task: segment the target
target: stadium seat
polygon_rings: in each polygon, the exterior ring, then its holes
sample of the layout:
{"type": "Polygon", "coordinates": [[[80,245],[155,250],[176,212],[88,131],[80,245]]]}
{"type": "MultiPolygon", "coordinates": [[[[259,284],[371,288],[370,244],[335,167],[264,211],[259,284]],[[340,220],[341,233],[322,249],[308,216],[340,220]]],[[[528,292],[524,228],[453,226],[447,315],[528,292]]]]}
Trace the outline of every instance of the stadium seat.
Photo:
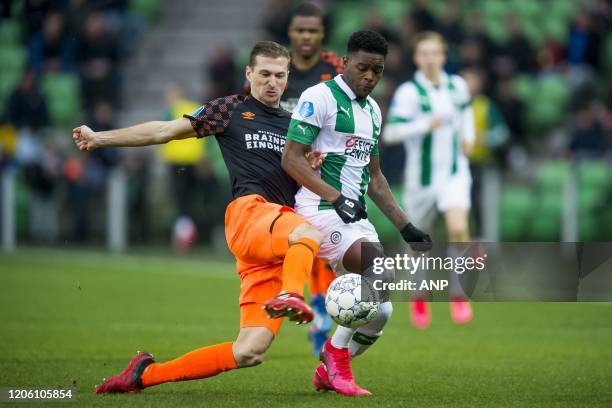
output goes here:
{"type": "Polygon", "coordinates": [[[559,75],[548,75],[536,82],[536,86],[532,91],[532,96],[528,101],[527,117],[530,123],[537,127],[549,127],[557,125],[562,121],[563,117],[571,91],[568,83],[559,75]]]}
{"type": "Polygon", "coordinates": [[[26,53],[24,48],[19,45],[0,45],[0,72],[15,71],[21,72],[25,66],[26,58],[26,53]]]}
{"type": "Polygon", "coordinates": [[[555,160],[542,163],[539,167],[536,173],[536,182],[539,187],[546,191],[554,191],[561,192],[563,189],[570,171],[570,166],[568,162],[555,160]]]}
{"type": "Polygon", "coordinates": [[[25,63],[25,52],[23,48],[19,46],[14,46],[0,45],[0,114],[2,114],[6,106],[6,100],[8,96],[17,85],[22,75],[25,63]]]}
{"type": "Polygon", "coordinates": [[[528,217],[533,208],[534,201],[532,192],[528,188],[520,187],[506,187],[502,193],[500,200],[500,227],[502,240],[507,241],[515,241],[523,238],[528,217]]]}
{"type": "Polygon", "coordinates": [[[612,166],[604,162],[596,161],[589,161],[581,163],[578,167],[578,179],[580,188],[594,188],[604,190],[610,187],[610,176],[612,173],[612,166]]]}
{"type": "Polygon", "coordinates": [[[349,37],[354,32],[362,29],[365,22],[364,9],[361,7],[356,7],[351,3],[339,3],[336,7],[333,16],[333,20],[331,26],[333,33],[330,39],[331,49],[336,50],[344,50],[349,37]]]}
{"type": "Polygon", "coordinates": [[[147,22],[152,23],[156,21],[159,16],[160,12],[160,0],[130,0],[130,10],[136,14],[144,18],[147,22]]]}
{"type": "Polygon", "coordinates": [[[538,242],[547,241],[559,241],[561,232],[561,217],[542,211],[538,211],[533,214],[533,216],[529,224],[529,233],[528,237],[530,241],[538,242]]]}
{"type": "Polygon", "coordinates": [[[517,75],[514,81],[514,90],[517,96],[521,101],[525,102],[529,100],[532,96],[533,92],[534,82],[529,75],[517,75]]]}
{"type": "Polygon", "coordinates": [[[612,34],[608,34],[605,40],[605,42],[603,48],[603,52],[604,66],[608,68],[608,69],[612,69],[612,34]]]}
{"type": "Polygon", "coordinates": [[[7,19],[3,20],[0,20],[0,46],[18,46],[21,41],[21,26],[17,20],[12,20],[7,19]]]}
{"type": "Polygon", "coordinates": [[[380,2],[380,7],[378,10],[386,23],[387,21],[389,25],[395,27],[399,24],[403,16],[408,12],[409,8],[409,3],[404,1],[398,0],[392,0],[388,1],[380,2]]]}
{"type": "Polygon", "coordinates": [[[80,85],[77,76],[70,74],[48,74],[43,77],[42,84],[42,89],[44,94],[47,99],[48,107],[51,119],[54,125],[70,127],[76,122],[81,110],[80,85]]]}

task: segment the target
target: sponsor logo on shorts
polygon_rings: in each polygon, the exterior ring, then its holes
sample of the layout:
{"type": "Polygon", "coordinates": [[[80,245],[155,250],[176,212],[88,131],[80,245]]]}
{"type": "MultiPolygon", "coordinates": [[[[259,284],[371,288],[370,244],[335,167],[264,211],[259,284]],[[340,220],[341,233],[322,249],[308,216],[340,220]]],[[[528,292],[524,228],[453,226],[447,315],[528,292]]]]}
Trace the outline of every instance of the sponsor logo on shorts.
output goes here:
{"type": "Polygon", "coordinates": [[[334,244],[338,244],[342,239],[342,234],[338,231],[333,231],[330,237],[331,242],[334,244]]]}

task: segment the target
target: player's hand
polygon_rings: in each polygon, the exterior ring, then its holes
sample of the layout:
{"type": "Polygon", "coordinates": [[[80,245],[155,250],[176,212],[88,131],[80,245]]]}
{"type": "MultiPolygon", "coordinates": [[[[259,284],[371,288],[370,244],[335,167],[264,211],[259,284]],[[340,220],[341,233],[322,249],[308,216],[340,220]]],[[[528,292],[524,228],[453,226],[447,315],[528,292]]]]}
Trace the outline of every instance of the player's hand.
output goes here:
{"type": "Polygon", "coordinates": [[[426,233],[415,227],[412,223],[408,223],[400,232],[404,240],[408,243],[412,250],[420,252],[424,252],[429,251],[432,247],[432,241],[430,236],[426,233]]]}
{"type": "Polygon", "coordinates": [[[321,167],[325,158],[321,151],[316,150],[314,151],[310,151],[306,154],[306,158],[308,161],[310,165],[313,170],[319,170],[321,167]]]}
{"type": "Polygon", "coordinates": [[[351,223],[367,218],[367,213],[364,206],[360,201],[348,198],[341,194],[334,202],[333,206],[335,210],[340,217],[344,223],[351,223]]]}
{"type": "Polygon", "coordinates": [[[440,116],[433,116],[431,119],[429,127],[429,131],[433,131],[437,129],[441,126],[442,126],[444,122],[444,118],[440,116]]]}
{"type": "Polygon", "coordinates": [[[73,138],[78,148],[82,151],[91,151],[98,147],[96,137],[96,133],[92,129],[85,125],[83,125],[73,129],[73,138]]]}
{"type": "Polygon", "coordinates": [[[461,139],[461,144],[463,152],[466,156],[469,156],[471,153],[474,145],[468,142],[464,139],[461,139]]]}

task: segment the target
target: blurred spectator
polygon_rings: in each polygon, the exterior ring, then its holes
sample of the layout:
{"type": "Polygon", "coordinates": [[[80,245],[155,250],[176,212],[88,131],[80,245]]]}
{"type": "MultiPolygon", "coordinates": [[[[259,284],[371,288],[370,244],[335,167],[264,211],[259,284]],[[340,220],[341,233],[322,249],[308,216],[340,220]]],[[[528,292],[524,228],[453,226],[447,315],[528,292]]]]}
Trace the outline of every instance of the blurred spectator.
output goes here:
{"type": "Polygon", "coordinates": [[[43,24],[42,31],[34,35],[29,44],[29,52],[30,64],[39,75],[46,72],[70,71],[74,69],[74,54],[73,41],[66,33],[64,22],[64,17],[58,12],[52,12],[45,16],[43,24]]]}
{"type": "Polygon", "coordinates": [[[11,163],[14,157],[17,144],[17,132],[14,126],[6,119],[0,116],[0,172],[11,163]]]}
{"type": "Polygon", "coordinates": [[[18,87],[9,95],[7,106],[7,112],[8,120],[18,129],[25,128],[38,129],[49,125],[49,116],[45,99],[40,90],[36,74],[30,69],[25,71],[20,81],[18,87]]]}
{"type": "Polygon", "coordinates": [[[461,75],[467,83],[472,100],[471,104],[474,114],[475,136],[474,144],[469,154],[470,169],[472,177],[471,201],[475,226],[474,232],[476,236],[482,236],[482,216],[481,201],[482,179],[486,170],[494,164],[495,154],[508,140],[509,132],[502,116],[494,101],[483,93],[486,75],[482,70],[475,68],[462,70],[461,75]]]}
{"type": "Polygon", "coordinates": [[[7,109],[8,121],[18,130],[17,144],[15,152],[15,157],[23,169],[24,179],[30,195],[29,206],[29,214],[30,236],[33,241],[47,243],[56,239],[58,232],[57,216],[58,206],[56,194],[60,163],[56,149],[44,139],[43,128],[49,126],[49,117],[45,100],[39,88],[36,75],[33,70],[26,70],[23,75],[19,84],[9,98],[7,109]]]}
{"type": "Polygon", "coordinates": [[[289,44],[288,31],[288,27],[290,22],[292,9],[293,6],[291,0],[271,0],[266,8],[268,12],[263,25],[267,33],[268,39],[279,43],[285,45],[289,44]]]}
{"type": "Polygon", "coordinates": [[[208,100],[236,93],[240,88],[239,84],[242,84],[243,81],[238,79],[238,71],[235,63],[235,59],[232,50],[223,46],[219,46],[214,49],[210,62],[206,68],[209,78],[210,90],[206,99],[208,100]]]}
{"type": "Polygon", "coordinates": [[[517,96],[515,90],[516,85],[514,79],[507,79],[499,82],[497,84],[494,91],[494,98],[497,103],[502,116],[505,120],[509,129],[511,135],[510,140],[522,144],[526,144],[526,134],[523,124],[523,113],[525,109],[525,105],[517,96]]]}
{"type": "MultiPolygon", "coordinates": [[[[199,199],[204,183],[198,172],[198,167],[205,158],[205,148],[204,139],[195,138],[176,141],[171,141],[161,147],[161,157],[168,166],[170,178],[170,185],[176,208],[176,216],[173,228],[173,243],[177,251],[184,253],[189,251],[195,242],[197,234],[197,225],[200,203],[199,199]]],[[[167,110],[164,116],[164,120],[173,120],[195,111],[199,107],[198,103],[185,99],[184,88],[177,84],[171,84],[166,87],[165,96],[167,110]]]]}
{"type": "Polygon", "coordinates": [[[571,139],[569,147],[569,150],[575,160],[592,159],[602,158],[606,154],[608,147],[603,127],[596,116],[593,106],[586,106],[578,110],[572,119],[571,139]]]}
{"type": "Polygon", "coordinates": [[[574,18],[570,31],[567,48],[567,60],[572,65],[581,65],[586,64],[591,66],[596,69],[599,68],[600,60],[600,51],[602,40],[600,33],[594,29],[591,16],[585,11],[581,11],[574,18]]]}
{"type": "Polygon", "coordinates": [[[534,66],[534,51],[522,30],[518,16],[514,15],[507,15],[505,21],[506,27],[509,33],[509,37],[506,42],[498,47],[493,63],[493,72],[498,79],[508,78],[517,73],[525,73],[530,71],[534,66]]]}
{"type": "MultiPolygon", "coordinates": [[[[63,164],[63,175],[68,184],[68,190],[70,213],[72,218],[71,239],[78,243],[90,242],[91,232],[96,226],[96,220],[92,220],[90,215],[92,206],[98,206],[94,212],[101,213],[104,207],[103,200],[95,199],[103,195],[110,172],[119,163],[119,151],[115,149],[97,149],[92,152],[75,154],[63,164]]],[[[97,102],[88,121],[93,131],[103,131],[115,128],[114,112],[110,104],[106,102],[97,102]]]]}
{"type": "Polygon", "coordinates": [[[150,241],[150,222],[151,218],[150,213],[151,205],[147,198],[149,195],[149,190],[151,186],[151,176],[152,160],[148,150],[144,149],[126,149],[123,159],[123,163],[127,174],[128,206],[129,230],[128,232],[130,241],[145,242],[150,241]]]}
{"type": "MultiPolygon", "coordinates": [[[[93,131],[108,131],[116,128],[115,117],[113,107],[107,102],[98,102],[95,106],[91,116],[87,122],[93,131]]],[[[119,150],[110,148],[98,148],[90,153],[92,159],[99,163],[104,169],[103,177],[106,177],[108,170],[118,164],[119,160],[119,150]]]]}
{"type": "Polygon", "coordinates": [[[439,32],[446,40],[449,46],[449,50],[451,53],[450,58],[454,57],[455,48],[456,48],[458,44],[462,42],[464,35],[464,30],[460,22],[460,4],[457,0],[453,0],[447,2],[440,21],[436,22],[434,31],[439,32]]]}
{"type": "Polygon", "coordinates": [[[411,15],[417,25],[417,31],[427,31],[434,30],[436,22],[433,15],[430,10],[430,0],[413,0],[411,15]]]}
{"type": "Polygon", "coordinates": [[[484,26],[482,13],[475,9],[473,12],[468,13],[467,18],[465,37],[478,44],[482,54],[482,59],[485,61],[490,61],[495,51],[495,45],[486,32],[484,26]]]}
{"type": "Polygon", "coordinates": [[[468,37],[459,44],[459,57],[461,65],[461,68],[480,68],[486,66],[485,57],[485,52],[481,43],[472,37],[468,37]]]}
{"type": "Polygon", "coordinates": [[[47,14],[52,11],[61,9],[65,5],[66,1],[64,0],[25,0],[23,12],[24,16],[27,16],[26,22],[27,38],[29,38],[33,35],[41,31],[44,19],[47,14]]]}
{"type": "Polygon", "coordinates": [[[103,101],[109,102],[114,106],[118,106],[119,88],[119,76],[117,64],[119,60],[118,44],[115,38],[111,36],[105,24],[104,16],[99,11],[91,14],[86,18],[83,29],[78,40],[77,51],[77,56],[82,83],[83,93],[86,107],[90,108],[94,106],[96,102],[103,101]]]}

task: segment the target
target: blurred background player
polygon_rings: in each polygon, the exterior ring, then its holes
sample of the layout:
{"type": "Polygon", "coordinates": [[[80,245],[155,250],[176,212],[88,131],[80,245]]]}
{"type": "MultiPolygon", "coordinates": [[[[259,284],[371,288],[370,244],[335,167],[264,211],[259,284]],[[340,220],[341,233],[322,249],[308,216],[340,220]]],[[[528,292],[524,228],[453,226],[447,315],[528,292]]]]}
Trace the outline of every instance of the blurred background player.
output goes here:
{"type": "MultiPolygon", "coordinates": [[[[175,202],[176,216],[172,231],[172,242],[175,249],[178,253],[188,253],[193,246],[198,234],[194,207],[197,203],[197,193],[200,185],[197,174],[197,165],[205,158],[205,148],[204,139],[198,138],[190,138],[181,140],[173,140],[161,146],[160,155],[164,162],[168,164],[170,190],[175,202]]],[[[167,107],[163,120],[174,120],[196,110],[200,104],[186,99],[183,87],[176,83],[172,83],[165,88],[165,96],[167,107]]]]}
{"type": "MultiPolygon", "coordinates": [[[[343,72],[343,64],[342,59],[332,52],[322,50],[325,32],[324,19],[321,9],[312,3],[303,3],[295,8],[292,13],[288,28],[288,35],[290,43],[291,60],[289,82],[281,100],[281,106],[289,112],[293,112],[301,93],[309,87],[321,82],[326,81],[343,72]]],[[[313,344],[313,355],[318,356],[321,349],[327,339],[328,333],[332,326],[332,322],[325,309],[325,297],[328,286],[335,277],[330,267],[324,262],[318,259],[312,271],[310,280],[311,304],[315,316],[311,325],[309,337],[313,344]]]]}
{"type": "MultiPolygon", "coordinates": [[[[367,30],[353,33],[348,41],[344,73],[328,81],[310,87],[301,95],[290,125],[283,154],[283,168],[302,185],[296,197],[296,211],[324,234],[325,238],[320,248],[320,257],[329,261],[338,276],[346,272],[363,273],[372,262],[368,255],[362,253],[362,243],[373,243],[377,256],[384,256],[375,227],[367,220],[365,200],[366,193],[400,232],[405,241],[416,250],[427,250],[432,246],[430,237],[411,224],[393,196],[388,183],[380,168],[378,141],[382,116],[379,106],[370,95],[381,78],[388,49],[387,41],[377,32],[367,30]],[[320,171],[313,170],[304,156],[313,148],[326,155],[320,171]]],[[[369,323],[357,329],[338,326],[321,351],[321,362],[314,371],[313,384],[317,390],[333,390],[344,395],[370,395],[370,392],[357,385],[353,376],[350,364],[351,357],[361,354],[380,338],[393,310],[390,300],[384,294],[378,312],[369,323]]],[[[382,279],[394,280],[391,269],[382,279]]]]}
{"type": "MultiPolygon", "coordinates": [[[[412,80],[403,84],[395,91],[383,137],[387,143],[404,143],[407,154],[404,178],[404,204],[406,211],[418,228],[431,229],[436,210],[444,215],[449,243],[464,243],[470,240],[468,219],[471,202],[470,194],[471,178],[467,156],[474,142],[474,121],[467,84],[461,77],[447,74],[443,69],[446,59],[446,44],[442,36],[436,32],[424,31],[414,38],[414,62],[418,69],[412,80]]],[[[458,274],[450,272],[451,316],[456,323],[468,323],[472,317],[472,310],[459,281],[458,274]]],[[[432,318],[428,305],[424,300],[425,294],[419,294],[411,304],[411,316],[413,324],[420,329],[428,327],[432,318]]],[[[460,256],[461,247],[449,245],[449,256],[460,256]]]]}

